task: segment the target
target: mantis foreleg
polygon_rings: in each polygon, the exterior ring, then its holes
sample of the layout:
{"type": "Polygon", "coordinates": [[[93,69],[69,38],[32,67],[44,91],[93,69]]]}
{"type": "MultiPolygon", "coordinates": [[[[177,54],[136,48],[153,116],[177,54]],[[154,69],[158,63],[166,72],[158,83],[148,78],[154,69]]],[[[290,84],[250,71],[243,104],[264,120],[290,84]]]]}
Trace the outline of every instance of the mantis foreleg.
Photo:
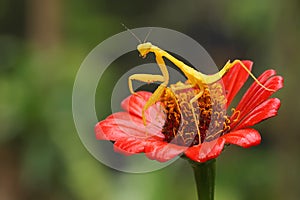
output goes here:
{"type": "Polygon", "coordinates": [[[158,81],[160,82],[164,82],[165,79],[164,78],[162,75],[145,74],[135,74],[131,75],[128,79],[128,83],[129,89],[132,95],[133,94],[135,93],[133,89],[132,82],[133,80],[137,80],[142,82],[151,83],[158,81]]]}
{"type": "Polygon", "coordinates": [[[158,52],[156,55],[156,61],[163,75],[142,74],[135,74],[130,76],[128,80],[128,84],[130,92],[133,94],[135,93],[133,89],[132,82],[134,80],[143,81],[141,82],[151,83],[157,81],[162,82],[159,86],[154,92],[148,100],[144,106],[142,110],[142,119],[145,126],[146,126],[146,123],[145,112],[149,107],[157,102],[160,98],[165,88],[168,84],[169,80],[169,75],[164,61],[162,57],[158,52]]]}

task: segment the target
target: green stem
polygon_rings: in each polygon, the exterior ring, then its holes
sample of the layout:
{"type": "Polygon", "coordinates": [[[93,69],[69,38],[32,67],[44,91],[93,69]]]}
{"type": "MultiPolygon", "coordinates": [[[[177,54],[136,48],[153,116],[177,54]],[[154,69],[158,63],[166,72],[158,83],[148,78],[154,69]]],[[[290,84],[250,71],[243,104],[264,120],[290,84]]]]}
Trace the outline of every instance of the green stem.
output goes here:
{"type": "Polygon", "coordinates": [[[214,193],[215,177],[216,165],[216,161],[215,159],[202,163],[198,163],[193,161],[189,161],[193,169],[196,183],[198,196],[198,200],[213,200],[214,198],[214,193]]]}

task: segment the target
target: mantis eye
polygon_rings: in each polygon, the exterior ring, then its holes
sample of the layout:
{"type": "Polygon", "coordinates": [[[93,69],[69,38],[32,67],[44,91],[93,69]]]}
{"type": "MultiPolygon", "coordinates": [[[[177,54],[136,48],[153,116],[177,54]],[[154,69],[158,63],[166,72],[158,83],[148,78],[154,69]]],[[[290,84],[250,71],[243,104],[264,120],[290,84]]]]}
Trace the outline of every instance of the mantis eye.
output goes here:
{"type": "Polygon", "coordinates": [[[142,59],[146,58],[146,53],[145,55],[139,54],[139,58],[140,57],[144,58],[142,59]]]}

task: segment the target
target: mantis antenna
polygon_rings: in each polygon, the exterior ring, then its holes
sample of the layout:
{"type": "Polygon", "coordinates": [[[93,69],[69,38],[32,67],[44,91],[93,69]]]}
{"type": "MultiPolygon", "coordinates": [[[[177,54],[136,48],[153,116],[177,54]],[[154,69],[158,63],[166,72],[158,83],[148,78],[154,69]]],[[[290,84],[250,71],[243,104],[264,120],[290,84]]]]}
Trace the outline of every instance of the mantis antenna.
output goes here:
{"type": "Polygon", "coordinates": [[[125,24],[121,23],[121,25],[135,37],[140,44],[142,44],[142,41],[129,29],[125,24]]]}
{"type": "Polygon", "coordinates": [[[146,42],[149,36],[153,29],[151,28],[147,34],[143,42],[144,44],[146,42]]]}

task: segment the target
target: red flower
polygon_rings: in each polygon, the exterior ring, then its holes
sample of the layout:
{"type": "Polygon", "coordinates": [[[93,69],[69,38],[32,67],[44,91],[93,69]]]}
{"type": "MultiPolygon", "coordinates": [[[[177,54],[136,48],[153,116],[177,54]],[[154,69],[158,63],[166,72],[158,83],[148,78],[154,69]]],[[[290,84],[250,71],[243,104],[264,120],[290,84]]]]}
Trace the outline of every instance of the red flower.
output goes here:
{"type": "MultiPolygon", "coordinates": [[[[211,112],[211,105],[219,104],[224,105],[224,109],[228,107],[237,93],[250,75],[237,63],[222,79],[225,88],[227,101],[221,101],[218,94],[217,102],[211,103],[212,99],[212,93],[204,92],[198,103],[200,111],[196,114],[200,116],[197,131],[195,131],[195,124],[189,114],[178,111],[178,106],[173,105],[177,103],[184,107],[185,100],[178,96],[170,96],[167,88],[165,94],[165,99],[149,108],[146,112],[147,125],[144,126],[141,115],[143,107],[152,94],[148,92],[138,92],[137,95],[131,95],[122,102],[122,107],[125,111],[112,114],[104,120],[98,123],[95,127],[96,138],[102,140],[109,140],[114,141],[114,147],[115,151],[128,155],[140,153],[145,153],[148,158],[157,160],[163,162],[171,159],[183,153],[187,157],[198,162],[203,162],[218,157],[223,149],[225,144],[234,144],[246,148],[259,144],[261,140],[260,134],[254,129],[250,127],[268,118],[275,116],[280,106],[280,100],[276,98],[269,98],[273,93],[283,87],[283,77],[276,75],[275,70],[266,70],[258,79],[264,86],[275,91],[269,91],[254,82],[244,95],[231,116],[227,116],[221,111],[211,112]],[[194,128],[185,126],[179,121],[187,117],[194,128]],[[191,132],[201,132],[201,134],[190,135],[191,132]],[[207,132],[210,125],[213,127],[207,132]],[[217,122],[211,123],[214,119],[217,122]],[[218,131],[213,132],[219,127],[218,131]]],[[[243,61],[244,64],[250,71],[252,67],[252,61],[243,61]]],[[[193,92],[193,90],[184,90],[183,93],[193,92]]]]}

